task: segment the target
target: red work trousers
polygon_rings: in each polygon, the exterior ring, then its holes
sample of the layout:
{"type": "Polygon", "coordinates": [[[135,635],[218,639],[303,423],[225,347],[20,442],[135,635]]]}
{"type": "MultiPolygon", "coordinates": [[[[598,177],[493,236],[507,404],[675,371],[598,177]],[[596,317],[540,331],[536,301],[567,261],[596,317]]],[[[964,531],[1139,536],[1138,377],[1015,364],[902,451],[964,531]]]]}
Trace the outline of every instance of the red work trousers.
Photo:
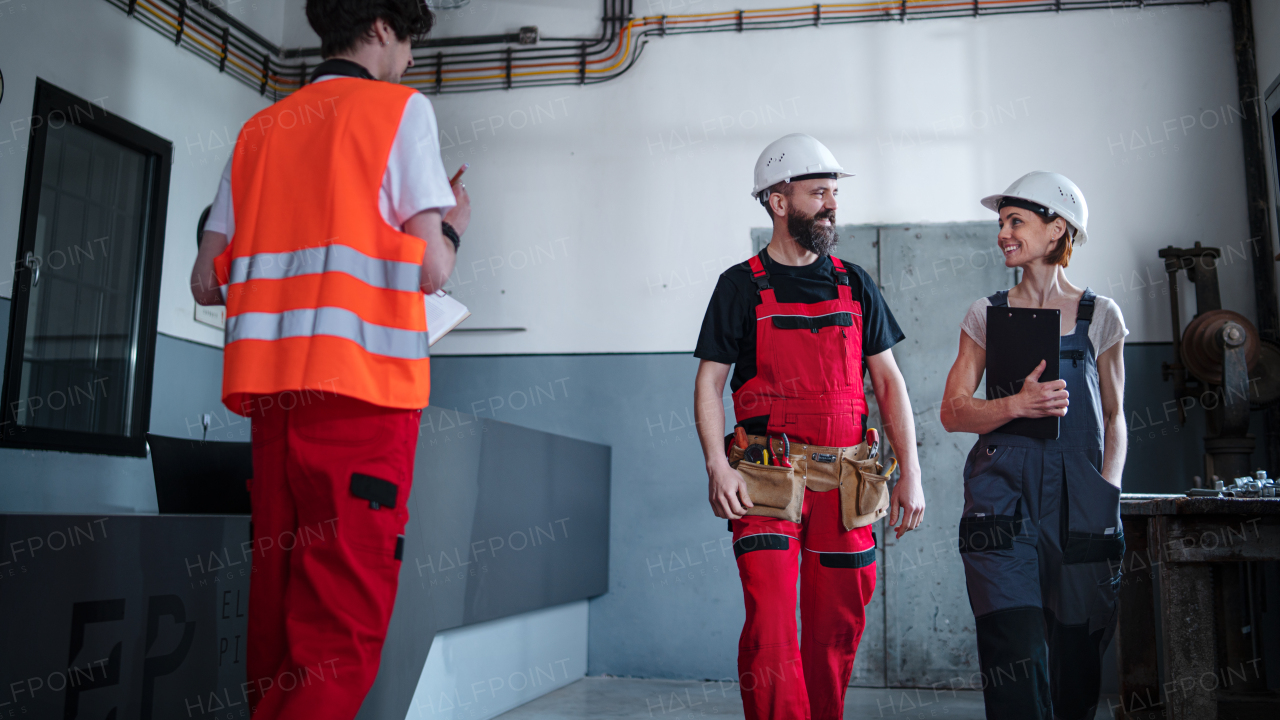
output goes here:
{"type": "Polygon", "coordinates": [[[753,515],[732,522],[735,552],[745,598],[746,618],[739,645],[738,670],[746,720],[840,720],[857,647],[865,626],[865,608],[875,588],[875,540],[870,526],[844,531],[839,513],[839,490],[816,492],[805,489],[801,523],[753,515]],[[797,574],[800,587],[801,636],[797,642],[796,609],[797,574]]]}
{"type": "Polygon", "coordinates": [[[383,408],[342,396],[284,393],[256,398],[252,404],[252,444],[254,476],[251,482],[253,553],[249,607],[245,691],[256,720],[349,720],[355,717],[376,675],[397,589],[400,566],[398,546],[405,525],[421,411],[383,408]],[[395,484],[394,508],[353,495],[352,474],[382,480],[395,484]]]}

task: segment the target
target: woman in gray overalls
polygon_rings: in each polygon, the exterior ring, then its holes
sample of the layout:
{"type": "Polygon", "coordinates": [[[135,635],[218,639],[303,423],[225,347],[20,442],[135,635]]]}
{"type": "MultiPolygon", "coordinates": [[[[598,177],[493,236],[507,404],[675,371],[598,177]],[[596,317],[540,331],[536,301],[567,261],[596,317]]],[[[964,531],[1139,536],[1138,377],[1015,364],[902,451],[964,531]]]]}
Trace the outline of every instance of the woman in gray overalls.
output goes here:
{"type": "Polygon", "coordinates": [[[1016,287],[976,301],[963,322],[958,356],[948,377],[940,419],[947,431],[980,433],[964,468],[965,500],[958,538],[976,629],[987,719],[996,720],[1092,720],[1099,700],[1102,655],[1115,630],[1120,563],[1124,545],[1119,516],[1120,482],[1127,441],[1122,407],[1124,323],[1115,302],[1068,283],[1065,273],[1072,247],[1086,242],[1087,205],[1077,186],[1057,173],[1036,172],[1019,179],[1005,193],[985,198],[982,204],[1000,213],[998,242],[1008,267],[1022,268],[1022,278],[1016,287]],[[1039,383],[1044,364],[1028,375],[1018,395],[991,401],[973,398],[986,366],[986,306],[1058,308],[1062,318],[1061,350],[1058,381],[1039,383]],[[998,431],[1013,418],[1060,416],[1059,439],[1043,440],[998,431]]]}

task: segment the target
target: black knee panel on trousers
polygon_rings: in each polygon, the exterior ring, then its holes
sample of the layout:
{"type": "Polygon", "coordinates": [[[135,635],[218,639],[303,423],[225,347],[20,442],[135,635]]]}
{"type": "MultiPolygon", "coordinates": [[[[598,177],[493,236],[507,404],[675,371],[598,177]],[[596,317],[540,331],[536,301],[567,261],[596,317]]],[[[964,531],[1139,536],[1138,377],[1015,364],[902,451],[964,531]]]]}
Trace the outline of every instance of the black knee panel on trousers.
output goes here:
{"type": "Polygon", "coordinates": [[[1038,607],[1021,607],[992,612],[977,618],[975,623],[983,682],[984,701],[987,720],[1052,720],[1043,611],[1038,607]]]}
{"type": "Polygon", "coordinates": [[[1099,699],[1102,659],[1109,633],[1107,627],[1100,627],[1090,634],[1088,622],[1078,625],[1065,625],[1057,621],[1053,614],[1046,609],[1045,620],[1049,635],[1047,639],[1051,661],[1050,668],[1053,706],[1057,720],[1093,720],[1099,699]]]}

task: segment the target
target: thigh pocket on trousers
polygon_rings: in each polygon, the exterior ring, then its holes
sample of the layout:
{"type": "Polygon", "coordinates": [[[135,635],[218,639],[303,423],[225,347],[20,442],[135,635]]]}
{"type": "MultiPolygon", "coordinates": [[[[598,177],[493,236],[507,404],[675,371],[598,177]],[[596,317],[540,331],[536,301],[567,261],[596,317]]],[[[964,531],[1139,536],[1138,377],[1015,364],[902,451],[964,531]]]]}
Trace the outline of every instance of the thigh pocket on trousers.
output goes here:
{"type": "Polygon", "coordinates": [[[1013,549],[1014,539],[1018,534],[1020,523],[1020,516],[992,515],[978,514],[978,515],[961,518],[959,530],[959,552],[963,553],[1013,549]]]}
{"type": "Polygon", "coordinates": [[[1082,452],[1064,453],[1064,510],[1067,514],[1066,535],[1062,540],[1063,564],[1072,564],[1121,561],[1125,546],[1119,512],[1120,490],[1105,479],[1088,456],[1082,452]]]}
{"type": "Polygon", "coordinates": [[[386,561],[398,560],[402,554],[403,532],[405,514],[402,504],[400,488],[396,483],[367,474],[353,473],[350,480],[350,498],[354,506],[341,521],[345,544],[386,561]]]}
{"type": "Polygon", "coordinates": [[[765,465],[747,462],[738,462],[736,468],[743,478],[751,501],[754,507],[748,509],[747,514],[774,517],[798,523],[801,519],[804,489],[803,480],[793,472],[791,468],[765,465]]]}
{"type": "Polygon", "coordinates": [[[964,482],[965,503],[959,528],[959,551],[963,553],[1012,549],[1015,538],[1021,533],[1022,515],[1021,509],[1022,477],[1026,448],[978,444],[969,454],[964,482]]]}
{"type": "Polygon", "coordinates": [[[1075,564],[1108,561],[1117,563],[1123,555],[1125,545],[1122,531],[1111,534],[1101,534],[1069,531],[1067,540],[1064,545],[1063,564],[1075,564]]]}

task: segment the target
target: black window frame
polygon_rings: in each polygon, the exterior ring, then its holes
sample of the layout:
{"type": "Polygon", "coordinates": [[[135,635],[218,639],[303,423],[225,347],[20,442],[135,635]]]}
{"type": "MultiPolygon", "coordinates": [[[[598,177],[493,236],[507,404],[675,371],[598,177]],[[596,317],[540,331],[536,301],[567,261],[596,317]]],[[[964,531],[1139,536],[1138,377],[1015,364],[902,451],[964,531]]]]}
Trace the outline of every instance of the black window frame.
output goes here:
{"type": "Polygon", "coordinates": [[[79,97],[38,77],[33,109],[29,124],[27,160],[10,311],[7,352],[0,409],[0,447],[4,447],[141,457],[146,457],[146,436],[149,426],[167,210],[173,154],[173,143],[105,109],[103,105],[79,97]],[[61,120],[78,126],[148,157],[150,180],[142,241],[142,265],[134,293],[140,293],[134,354],[133,396],[128,435],[114,435],[18,425],[15,398],[21,397],[21,383],[32,270],[21,261],[28,252],[33,252],[43,177],[47,137],[50,123],[61,120]]]}

